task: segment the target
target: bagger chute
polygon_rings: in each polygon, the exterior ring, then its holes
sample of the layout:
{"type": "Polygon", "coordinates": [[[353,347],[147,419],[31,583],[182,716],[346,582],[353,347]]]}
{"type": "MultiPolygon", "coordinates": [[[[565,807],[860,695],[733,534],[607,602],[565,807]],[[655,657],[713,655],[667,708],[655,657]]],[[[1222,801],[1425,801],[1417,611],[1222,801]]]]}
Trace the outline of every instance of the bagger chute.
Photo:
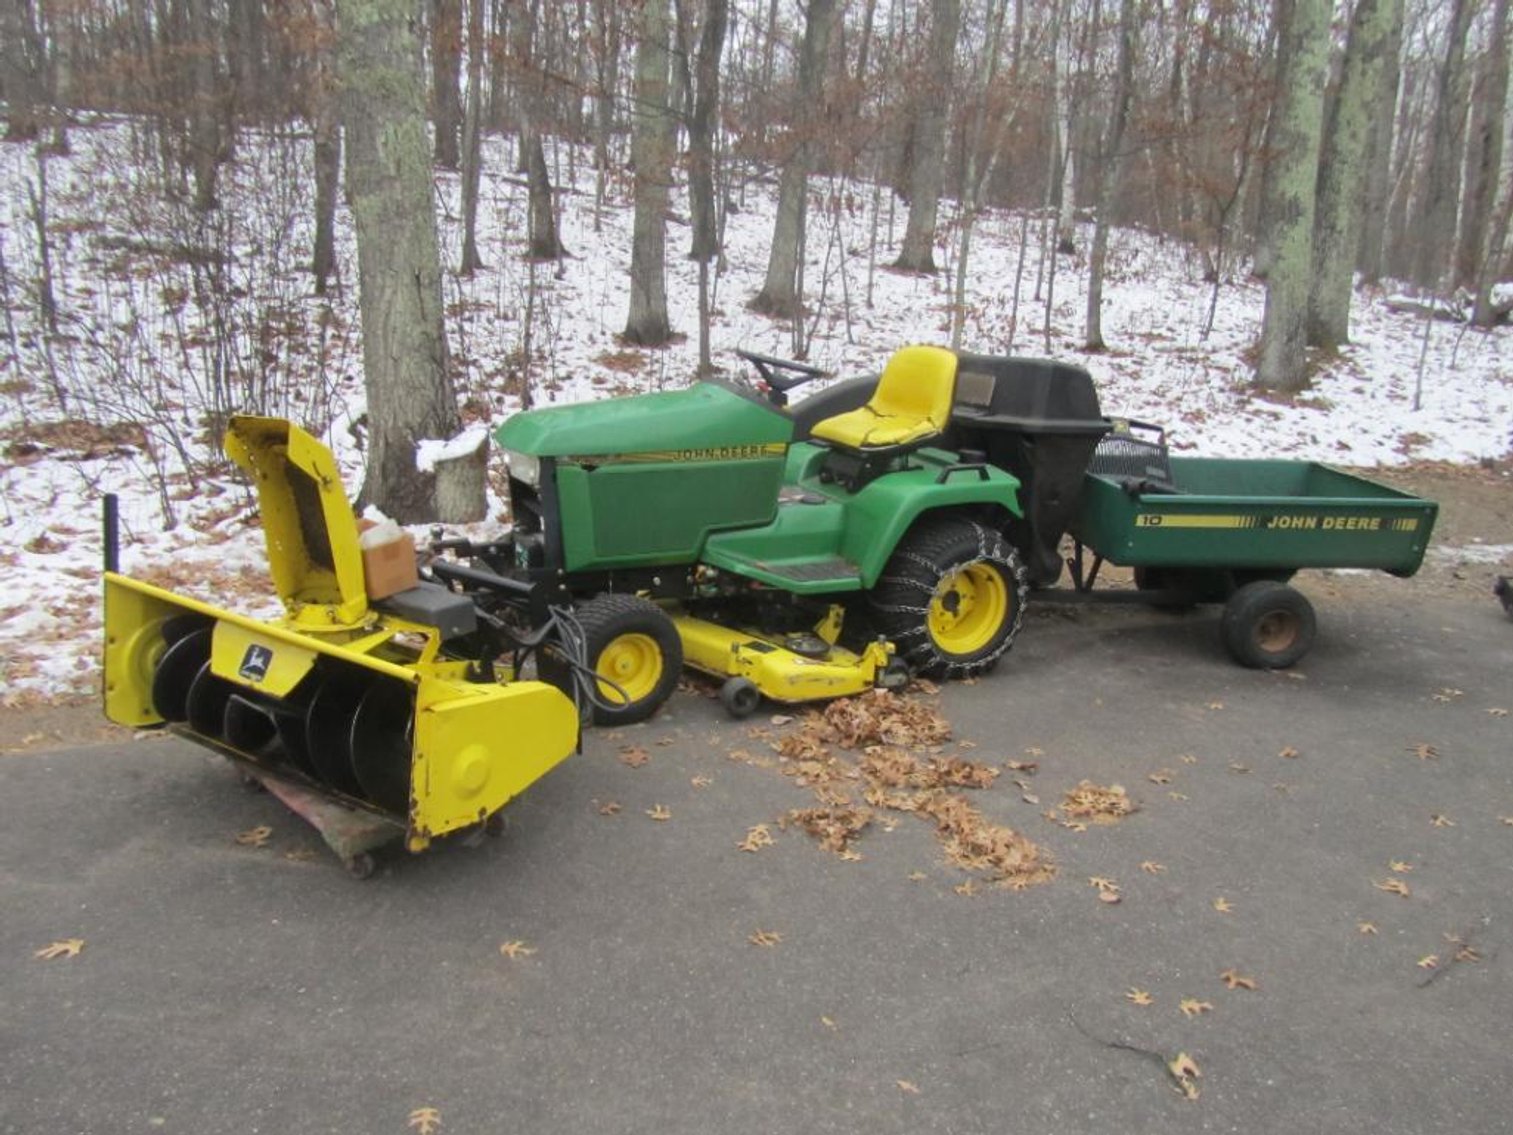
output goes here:
{"type": "Polygon", "coordinates": [[[114,569],[114,537],[107,536],[104,684],[106,716],[132,728],[163,725],[251,767],[393,824],[411,850],[421,850],[436,836],[486,822],[510,800],[569,754],[577,743],[579,714],[570,697],[544,682],[513,680],[515,667],[499,660],[520,647],[499,611],[511,603],[528,604],[530,591],[491,593],[488,604],[428,581],[375,601],[367,597],[358,528],[330,450],[302,430],[278,418],[236,417],[227,432],[226,451],[251,477],[258,493],[272,579],[286,612],[281,619],[262,621],[130,578],[114,569]]]}

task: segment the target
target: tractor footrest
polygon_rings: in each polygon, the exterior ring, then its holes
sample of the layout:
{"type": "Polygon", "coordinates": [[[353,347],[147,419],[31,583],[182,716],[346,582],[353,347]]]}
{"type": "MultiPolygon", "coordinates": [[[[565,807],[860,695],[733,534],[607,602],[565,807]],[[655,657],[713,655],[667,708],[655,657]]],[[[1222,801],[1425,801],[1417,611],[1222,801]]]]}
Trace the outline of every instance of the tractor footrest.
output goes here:
{"type": "Polygon", "coordinates": [[[841,557],[830,557],[823,559],[783,564],[765,563],[761,565],[768,573],[798,582],[845,581],[856,581],[861,576],[857,565],[841,557]]]}
{"type": "Polygon", "coordinates": [[[444,640],[471,634],[477,630],[477,610],[472,600],[439,584],[423,581],[416,586],[374,602],[375,607],[410,622],[437,628],[444,640]]]}

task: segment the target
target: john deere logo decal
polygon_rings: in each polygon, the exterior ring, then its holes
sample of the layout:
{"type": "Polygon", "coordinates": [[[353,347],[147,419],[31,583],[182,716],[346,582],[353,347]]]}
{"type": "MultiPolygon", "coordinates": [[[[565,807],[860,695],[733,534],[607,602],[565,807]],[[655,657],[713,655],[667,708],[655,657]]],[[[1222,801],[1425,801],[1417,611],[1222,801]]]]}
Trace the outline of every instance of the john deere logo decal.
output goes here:
{"type": "Polygon", "coordinates": [[[271,649],[262,645],[252,644],[247,649],[239,668],[239,676],[251,682],[260,682],[264,679],[271,664],[273,656],[271,649]]]}

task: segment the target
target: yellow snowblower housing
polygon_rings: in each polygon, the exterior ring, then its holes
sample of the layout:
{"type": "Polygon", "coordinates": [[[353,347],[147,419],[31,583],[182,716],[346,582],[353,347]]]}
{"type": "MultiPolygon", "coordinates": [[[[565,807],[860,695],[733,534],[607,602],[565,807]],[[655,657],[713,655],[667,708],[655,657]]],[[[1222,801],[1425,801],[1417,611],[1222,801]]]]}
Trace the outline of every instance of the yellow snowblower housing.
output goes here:
{"type": "Polygon", "coordinates": [[[226,452],[250,476],[257,491],[273,584],[287,611],[280,620],[259,620],[129,578],[114,569],[114,537],[106,536],[104,693],[107,718],[130,727],[166,725],[201,745],[401,826],[409,849],[422,850],[434,836],[483,823],[577,746],[578,714],[571,700],[553,686],[496,672],[489,636],[471,599],[430,582],[378,601],[367,598],[357,525],[329,448],[281,418],[235,417],[226,438],[226,452]]]}

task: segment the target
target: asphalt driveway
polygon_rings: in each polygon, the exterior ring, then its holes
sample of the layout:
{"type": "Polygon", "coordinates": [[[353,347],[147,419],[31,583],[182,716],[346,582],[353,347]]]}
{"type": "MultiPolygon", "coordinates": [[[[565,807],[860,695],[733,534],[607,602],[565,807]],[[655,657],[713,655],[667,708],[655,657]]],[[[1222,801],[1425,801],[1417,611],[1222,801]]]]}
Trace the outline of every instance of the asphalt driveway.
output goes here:
{"type": "Polygon", "coordinates": [[[992,787],[961,791],[987,820],[1025,835],[1056,863],[1054,879],[1014,892],[951,865],[930,821],[882,810],[844,859],[779,819],[816,799],[770,747],[800,724],[731,723],[712,699],[685,691],[650,725],[588,736],[585,748],[510,806],[506,836],[387,857],[371,881],[351,881],[313,833],[268,795],[245,792],[224,763],[178,740],[137,740],[0,758],[0,1129],[6,1132],[768,1132],[1506,1132],[1509,1122],[1507,1023],[1513,1016],[1513,627],[1492,602],[1420,605],[1323,601],[1320,644],[1294,675],[1241,671],[1220,653],[1214,614],[1175,618],[1145,611],[1038,611],[995,675],[927,697],[954,729],[941,752],[1003,769],[992,787]],[[1056,807],[1081,782],[1122,787],[1139,809],[1115,823],[1079,825],[1056,807]],[[1193,1101],[1166,1063],[1181,1053],[1198,1068],[1193,1101]],[[749,853],[736,846],[763,823],[773,842],[749,853]],[[37,957],[39,949],[82,938],[77,956],[37,957]],[[261,824],[273,829],[262,847],[235,840],[261,824]]]}

